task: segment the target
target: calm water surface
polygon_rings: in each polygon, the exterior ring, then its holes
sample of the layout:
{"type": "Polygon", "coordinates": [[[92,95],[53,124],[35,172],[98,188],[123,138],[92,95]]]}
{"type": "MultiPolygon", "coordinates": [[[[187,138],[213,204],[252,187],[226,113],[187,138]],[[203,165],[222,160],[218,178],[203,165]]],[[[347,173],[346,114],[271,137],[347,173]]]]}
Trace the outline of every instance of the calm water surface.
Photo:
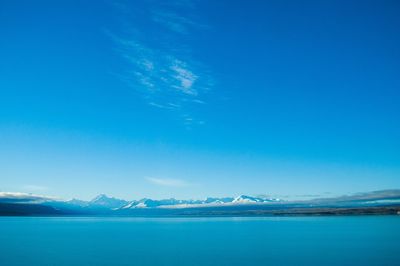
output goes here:
{"type": "Polygon", "coordinates": [[[361,216],[355,217],[249,218],[77,218],[42,218],[26,217],[20,218],[0,217],[0,265],[132,265],[264,265],[400,265],[400,216],[361,216]]]}

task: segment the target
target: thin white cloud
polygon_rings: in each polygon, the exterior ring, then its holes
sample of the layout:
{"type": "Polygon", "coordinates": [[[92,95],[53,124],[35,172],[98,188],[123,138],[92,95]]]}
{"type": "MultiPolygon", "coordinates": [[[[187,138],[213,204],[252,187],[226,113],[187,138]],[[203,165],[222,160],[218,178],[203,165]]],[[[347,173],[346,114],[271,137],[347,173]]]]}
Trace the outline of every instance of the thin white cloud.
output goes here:
{"type": "Polygon", "coordinates": [[[159,11],[153,11],[152,18],[153,21],[170,30],[177,33],[183,34],[188,32],[188,27],[191,23],[191,21],[186,18],[170,12],[168,12],[157,10],[159,11]]]}
{"type": "Polygon", "coordinates": [[[205,102],[201,100],[195,99],[191,101],[198,104],[205,104],[205,102]]]}
{"type": "Polygon", "coordinates": [[[190,183],[187,182],[183,180],[177,179],[163,178],[147,177],[146,180],[151,183],[155,185],[169,187],[183,187],[190,186],[190,183]]]}
{"type": "Polygon", "coordinates": [[[152,19],[153,21],[166,29],[179,34],[186,34],[195,29],[203,29],[208,28],[208,26],[193,19],[188,15],[188,10],[193,9],[191,8],[183,7],[186,11],[184,15],[179,14],[170,10],[165,9],[152,10],[152,19]]]}
{"type": "Polygon", "coordinates": [[[177,60],[175,60],[175,61],[171,67],[171,68],[175,73],[174,77],[178,82],[179,84],[175,87],[179,90],[187,94],[193,95],[197,95],[197,91],[193,88],[194,83],[197,79],[198,78],[193,72],[189,70],[184,62],[177,60]]]}
{"type": "Polygon", "coordinates": [[[166,109],[168,109],[168,106],[166,106],[153,102],[149,102],[149,105],[159,108],[166,109]]]}

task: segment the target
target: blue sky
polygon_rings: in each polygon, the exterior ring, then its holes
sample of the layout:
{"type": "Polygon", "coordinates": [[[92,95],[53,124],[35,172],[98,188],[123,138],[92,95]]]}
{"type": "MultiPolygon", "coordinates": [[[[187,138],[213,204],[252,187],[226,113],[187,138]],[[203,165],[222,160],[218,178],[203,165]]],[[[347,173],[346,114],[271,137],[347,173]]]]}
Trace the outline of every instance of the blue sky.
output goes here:
{"type": "Polygon", "coordinates": [[[394,1],[179,1],[14,1],[2,0],[0,6],[0,191],[16,191],[88,199],[102,192],[127,199],[148,198],[201,198],[207,196],[233,196],[238,194],[301,195],[329,195],[400,187],[400,30],[399,3],[394,1]]]}

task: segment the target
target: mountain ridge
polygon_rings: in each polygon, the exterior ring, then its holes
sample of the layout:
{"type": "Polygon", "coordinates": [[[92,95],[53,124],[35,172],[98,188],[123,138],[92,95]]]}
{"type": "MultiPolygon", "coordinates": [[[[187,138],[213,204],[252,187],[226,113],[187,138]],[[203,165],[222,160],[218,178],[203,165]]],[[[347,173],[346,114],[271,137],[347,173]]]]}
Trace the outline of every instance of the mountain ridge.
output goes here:
{"type": "Polygon", "coordinates": [[[235,197],[210,197],[200,200],[182,200],[173,198],[157,200],[147,198],[129,201],[101,194],[87,201],[77,199],[63,200],[53,197],[22,193],[0,192],[0,216],[9,215],[50,215],[54,216],[65,215],[82,215],[129,216],[174,216],[178,215],[193,216],[222,216],[287,215],[337,215],[360,214],[400,214],[400,189],[392,189],[367,192],[328,198],[319,198],[308,200],[296,200],[292,201],[266,197],[257,197],[242,195],[235,197]]]}
{"type": "Polygon", "coordinates": [[[188,199],[179,199],[171,198],[158,200],[149,198],[143,198],[139,200],[126,200],[108,196],[105,194],[100,194],[88,201],[78,199],[64,200],[53,197],[37,195],[28,193],[14,192],[0,192],[0,202],[17,203],[33,203],[56,202],[62,202],[66,204],[77,205],[83,207],[91,206],[101,208],[118,209],[122,208],[125,209],[136,206],[141,207],[155,207],[181,205],[222,205],[226,204],[230,205],[263,204],[303,203],[308,202],[312,204],[321,203],[331,203],[368,201],[391,200],[395,200],[400,199],[400,189],[392,189],[388,190],[381,190],[340,196],[327,198],[317,198],[306,200],[284,200],[277,198],[262,196],[258,196],[240,195],[236,197],[208,197],[202,200],[188,199]]]}

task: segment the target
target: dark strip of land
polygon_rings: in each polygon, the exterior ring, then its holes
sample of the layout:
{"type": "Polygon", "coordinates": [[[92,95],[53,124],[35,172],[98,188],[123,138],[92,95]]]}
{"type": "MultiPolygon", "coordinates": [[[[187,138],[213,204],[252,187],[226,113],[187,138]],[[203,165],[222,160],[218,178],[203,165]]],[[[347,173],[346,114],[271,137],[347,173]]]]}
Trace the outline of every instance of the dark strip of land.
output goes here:
{"type": "Polygon", "coordinates": [[[338,207],[332,206],[320,207],[292,207],[284,206],[279,207],[257,206],[241,206],[236,208],[232,207],[227,208],[221,207],[214,207],[210,208],[206,207],[198,208],[142,208],[126,210],[79,209],[57,208],[52,206],[37,204],[5,203],[0,203],[0,216],[95,216],[99,215],[106,216],[138,216],[142,217],[153,216],[159,216],[163,217],[174,216],[202,216],[206,217],[235,216],[323,216],[356,215],[400,215],[400,205],[384,206],[348,207],[338,207]]]}

